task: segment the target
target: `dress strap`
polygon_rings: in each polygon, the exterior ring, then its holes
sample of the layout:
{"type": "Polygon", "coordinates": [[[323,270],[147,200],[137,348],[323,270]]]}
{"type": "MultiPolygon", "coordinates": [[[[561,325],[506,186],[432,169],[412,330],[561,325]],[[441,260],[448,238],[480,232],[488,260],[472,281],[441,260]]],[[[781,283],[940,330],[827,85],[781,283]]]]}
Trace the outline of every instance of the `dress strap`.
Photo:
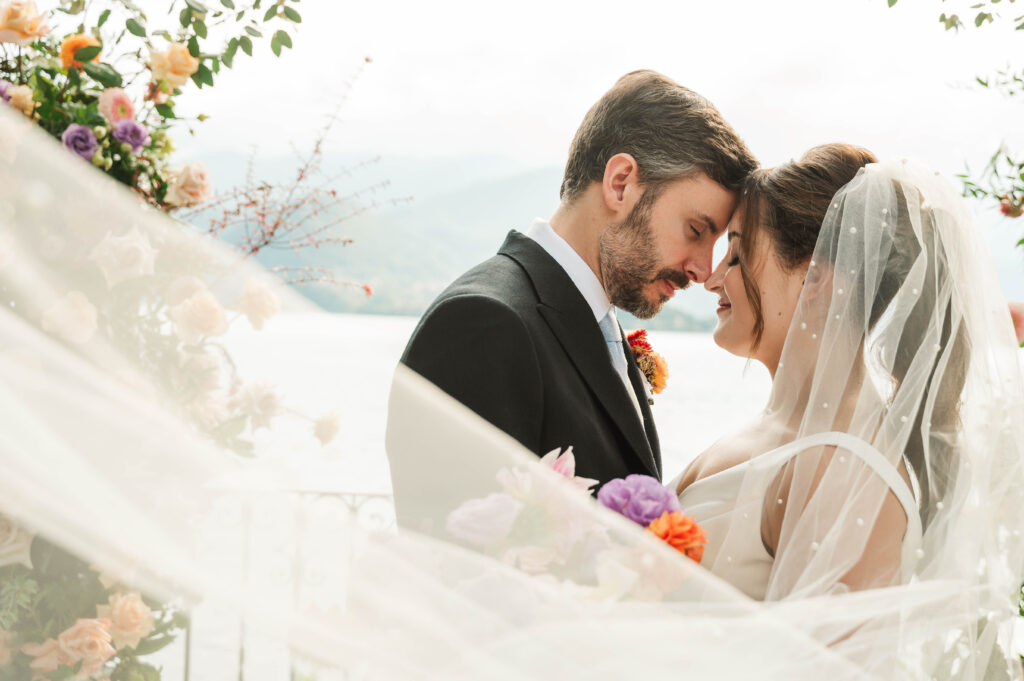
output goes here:
{"type": "Polygon", "coordinates": [[[897,470],[875,447],[858,437],[842,432],[825,432],[804,437],[782,446],[770,453],[772,463],[783,463],[802,451],[819,446],[836,446],[847,450],[858,457],[887,484],[903,507],[907,520],[907,530],[903,541],[901,562],[903,582],[907,582],[917,562],[919,549],[921,545],[923,532],[919,509],[913,493],[897,470]]]}

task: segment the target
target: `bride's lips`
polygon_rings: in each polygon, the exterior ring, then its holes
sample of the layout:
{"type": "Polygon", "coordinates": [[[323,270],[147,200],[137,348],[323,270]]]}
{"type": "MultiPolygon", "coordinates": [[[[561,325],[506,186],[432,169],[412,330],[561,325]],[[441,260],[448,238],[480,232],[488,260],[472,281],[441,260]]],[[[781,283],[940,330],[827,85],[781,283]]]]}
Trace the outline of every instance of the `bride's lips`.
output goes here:
{"type": "Polygon", "coordinates": [[[731,304],[727,301],[723,299],[719,299],[719,306],[716,310],[716,314],[720,314],[723,312],[731,309],[731,304]]]}

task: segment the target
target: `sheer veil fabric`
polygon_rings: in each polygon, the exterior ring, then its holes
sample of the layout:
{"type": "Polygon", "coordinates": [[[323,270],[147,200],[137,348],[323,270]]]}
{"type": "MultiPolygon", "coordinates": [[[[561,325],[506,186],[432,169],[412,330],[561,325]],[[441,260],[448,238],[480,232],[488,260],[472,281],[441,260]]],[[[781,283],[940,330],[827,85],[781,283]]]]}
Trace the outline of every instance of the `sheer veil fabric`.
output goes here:
{"type": "Polygon", "coordinates": [[[741,484],[733,530],[711,538],[722,561],[741,536],[742,508],[783,507],[758,513],[777,524],[778,543],[765,602],[752,600],[717,575],[714,561],[700,567],[645,531],[595,504],[591,496],[418,377],[400,368],[394,378],[387,450],[446,482],[447,495],[415,500],[422,522],[415,530],[367,531],[340,503],[294,494],[272,466],[224,452],[197,431],[196,416],[167,385],[181,364],[174,352],[154,361],[146,336],[181,322],[151,311],[182,275],[201,277],[225,306],[256,268],[154,213],[10,112],[0,107],[0,286],[11,305],[0,312],[0,401],[5,415],[0,435],[0,513],[116,578],[159,599],[226,612],[265,642],[318,665],[325,678],[406,679],[595,679],[648,678],[1018,679],[1021,671],[1008,642],[1024,560],[1021,536],[1024,433],[1016,414],[1024,400],[1019,353],[982,243],[955,192],[944,180],[911,164],[881,164],[867,169],[840,193],[828,214],[768,407],[769,424],[741,484]],[[772,470],[770,494],[754,493],[758,456],[789,442],[836,430],[857,438],[905,474],[919,506],[921,534],[905,557],[907,516],[891,513],[890,487],[842,446],[809,447],[772,470]],[[111,285],[92,256],[107,236],[142,235],[156,255],[143,276],[111,285]],[[848,576],[859,565],[869,577],[857,582],[848,576]]]}

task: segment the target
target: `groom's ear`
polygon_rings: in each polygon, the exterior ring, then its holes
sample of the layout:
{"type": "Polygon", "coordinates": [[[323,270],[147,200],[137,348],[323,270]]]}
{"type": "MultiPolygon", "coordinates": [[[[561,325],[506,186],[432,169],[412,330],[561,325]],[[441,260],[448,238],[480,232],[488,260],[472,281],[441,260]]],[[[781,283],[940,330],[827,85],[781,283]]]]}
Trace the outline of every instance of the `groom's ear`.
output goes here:
{"type": "Polygon", "coordinates": [[[611,157],[606,165],[602,183],[602,197],[607,208],[616,215],[628,213],[642,192],[639,185],[639,171],[637,163],[633,156],[627,153],[620,153],[611,157]]]}

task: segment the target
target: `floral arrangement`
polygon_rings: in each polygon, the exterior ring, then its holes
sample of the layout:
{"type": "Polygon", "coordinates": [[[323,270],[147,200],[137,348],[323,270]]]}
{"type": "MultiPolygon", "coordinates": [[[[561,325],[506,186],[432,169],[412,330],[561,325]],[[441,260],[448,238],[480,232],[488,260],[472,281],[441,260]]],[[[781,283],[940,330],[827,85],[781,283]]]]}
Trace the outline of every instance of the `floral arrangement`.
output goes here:
{"type": "Polygon", "coordinates": [[[628,341],[641,372],[644,377],[648,395],[648,404],[653,404],[652,394],[659,394],[665,389],[669,375],[667,363],[661,355],[655,352],[647,339],[647,332],[643,328],[628,334],[628,341]]]}
{"type": "MultiPolygon", "coordinates": [[[[0,0],[0,99],[58,139],[72,153],[137,192],[145,201],[164,210],[200,204],[211,197],[211,183],[206,171],[199,163],[172,169],[169,160],[174,148],[168,132],[174,124],[205,120],[205,116],[179,118],[174,107],[191,81],[198,88],[212,85],[222,66],[231,68],[238,53],[253,54],[253,40],[261,38],[266,24],[299,23],[302,17],[293,6],[298,0],[275,0],[264,13],[260,1],[236,4],[233,0],[222,0],[214,10],[199,0],[172,1],[168,3],[168,15],[177,18],[173,26],[153,26],[145,12],[129,0],[96,4],[85,0],[63,0],[53,12],[40,12],[33,0],[0,0]],[[62,19],[71,26],[57,31],[62,19]]],[[[287,31],[280,27],[272,34],[271,49],[277,55],[293,44],[287,31]]]]}
{"type": "Polygon", "coordinates": [[[169,645],[186,622],[184,614],[170,606],[160,604],[110,579],[49,543],[31,535],[0,514],[0,681],[106,678],[121,681],[141,681],[159,678],[159,669],[139,659],[169,645]]]}
{"type": "Polygon", "coordinates": [[[703,556],[704,546],[707,542],[705,531],[692,517],[684,515],[676,495],[656,479],[645,475],[634,474],[623,478],[614,479],[605,484],[598,492],[598,500],[602,505],[619,513],[640,525],[698,564],[703,556]]]}
{"type": "MultiPolygon", "coordinates": [[[[587,511],[589,504],[575,505],[573,496],[553,493],[552,483],[541,469],[504,468],[495,475],[500,491],[464,502],[446,516],[445,529],[457,539],[528,574],[564,580],[561,585],[592,601],[628,597],[654,600],[680,586],[679,565],[670,565],[627,538],[614,539],[606,528],[595,523],[587,511]],[[592,580],[591,585],[578,583],[579,578],[592,580]]],[[[702,528],[682,514],[674,494],[652,477],[635,475],[607,483],[598,494],[599,503],[637,522],[689,558],[699,562],[706,541],[702,528]]],[[[553,450],[540,459],[541,467],[552,471],[580,494],[587,498],[598,481],[575,476],[575,458],[571,447],[562,452],[553,450]]]]}

